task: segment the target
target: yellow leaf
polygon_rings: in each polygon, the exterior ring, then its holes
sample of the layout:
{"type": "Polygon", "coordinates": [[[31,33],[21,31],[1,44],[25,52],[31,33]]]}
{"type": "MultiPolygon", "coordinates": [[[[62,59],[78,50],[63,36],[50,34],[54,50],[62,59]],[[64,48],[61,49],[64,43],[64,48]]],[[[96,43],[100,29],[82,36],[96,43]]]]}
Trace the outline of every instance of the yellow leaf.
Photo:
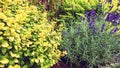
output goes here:
{"type": "Polygon", "coordinates": [[[17,54],[15,54],[10,51],[11,52],[9,52],[12,57],[20,58],[18,57],[21,57],[17,54]]]}
{"type": "Polygon", "coordinates": [[[18,63],[19,62],[18,59],[13,60],[16,62],[14,63],[18,63]]]}
{"type": "Polygon", "coordinates": [[[0,36],[0,40],[3,40],[3,37],[0,36]]]}
{"type": "Polygon", "coordinates": [[[41,63],[45,61],[44,60],[43,58],[40,58],[40,61],[41,63]]]}
{"type": "Polygon", "coordinates": [[[115,11],[117,9],[117,5],[113,6],[113,8],[109,11],[111,12],[115,11]]]}
{"type": "Polygon", "coordinates": [[[4,59],[0,60],[0,63],[5,64],[9,63],[9,60],[7,58],[3,58],[4,59]]]}
{"type": "Polygon", "coordinates": [[[16,68],[20,68],[20,65],[17,64],[13,67],[16,68]]]}
{"type": "Polygon", "coordinates": [[[4,68],[4,64],[0,64],[0,68],[4,68]]]}
{"type": "Polygon", "coordinates": [[[39,60],[37,59],[34,60],[36,61],[34,62],[39,63],[39,60]]]}
{"type": "Polygon", "coordinates": [[[11,65],[9,65],[8,68],[15,68],[11,65]]]}
{"type": "Polygon", "coordinates": [[[14,41],[14,37],[8,37],[9,41],[14,41]]]}
{"type": "Polygon", "coordinates": [[[20,68],[20,65],[17,64],[13,66],[11,65],[9,65],[8,68],[20,68]]]}
{"type": "Polygon", "coordinates": [[[3,28],[5,24],[0,22],[0,29],[2,29],[3,28]]]}
{"type": "Polygon", "coordinates": [[[4,19],[2,20],[7,19],[7,17],[4,13],[0,12],[0,19],[4,19]]]}
{"type": "Polygon", "coordinates": [[[4,33],[0,31],[0,35],[2,35],[4,33]]]}
{"type": "Polygon", "coordinates": [[[4,47],[8,47],[10,45],[6,42],[8,41],[3,41],[2,45],[0,46],[4,47]]]}

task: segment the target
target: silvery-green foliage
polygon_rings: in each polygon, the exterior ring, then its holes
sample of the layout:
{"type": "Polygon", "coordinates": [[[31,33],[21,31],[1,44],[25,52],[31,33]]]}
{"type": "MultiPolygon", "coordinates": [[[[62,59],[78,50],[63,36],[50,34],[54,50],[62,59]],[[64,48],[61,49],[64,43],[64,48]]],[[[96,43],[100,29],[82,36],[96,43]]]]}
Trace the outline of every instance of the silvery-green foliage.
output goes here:
{"type": "Polygon", "coordinates": [[[90,22],[87,22],[86,18],[85,20],[80,20],[68,22],[70,23],[70,25],[64,28],[63,35],[62,48],[66,50],[67,52],[67,54],[65,58],[66,58],[71,61],[68,62],[74,63],[78,66],[80,66],[80,62],[84,61],[89,62],[87,63],[91,66],[98,65],[98,66],[102,64],[107,63],[111,61],[113,55],[119,53],[120,46],[120,42],[117,42],[120,40],[118,36],[118,34],[117,36],[114,31],[114,34],[110,34],[109,28],[110,27],[106,25],[105,21],[102,16],[101,18],[97,19],[94,20],[94,24],[93,25],[95,26],[91,27],[90,22]],[[103,29],[103,24],[105,24],[104,28],[103,29]]]}

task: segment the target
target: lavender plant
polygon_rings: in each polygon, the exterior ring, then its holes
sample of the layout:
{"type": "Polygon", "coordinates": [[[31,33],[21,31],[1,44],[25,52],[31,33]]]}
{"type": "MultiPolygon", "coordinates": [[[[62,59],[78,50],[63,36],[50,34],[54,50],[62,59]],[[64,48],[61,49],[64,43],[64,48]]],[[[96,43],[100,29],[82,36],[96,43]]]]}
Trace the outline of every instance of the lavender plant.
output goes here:
{"type": "Polygon", "coordinates": [[[117,34],[116,36],[116,32],[120,30],[118,29],[120,28],[116,27],[109,31],[110,30],[108,30],[110,26],[106,25],[104,17],[100,16],[99,18],[94,18],[94,10],[91,11],[91,16],[89,22],[87,19],[83,20],[79,20],[68,22],[70,23],[69,27],[65,27],[63,33],[63,35],[62,48],[67,51],[67,55],[64,57],[70,62],[76,64],[76,66],[82,66],[81,64],[83,61],[87,63],[85,64],[88,64],[88,66],[93,66],[93,67],[97,65],[98,66],[102,65],[103,64],[109,63],[111,60],[113,56],[114,55],[120,53],[119,51],[120,47],[120,36],[119,38],[117,34]]]}

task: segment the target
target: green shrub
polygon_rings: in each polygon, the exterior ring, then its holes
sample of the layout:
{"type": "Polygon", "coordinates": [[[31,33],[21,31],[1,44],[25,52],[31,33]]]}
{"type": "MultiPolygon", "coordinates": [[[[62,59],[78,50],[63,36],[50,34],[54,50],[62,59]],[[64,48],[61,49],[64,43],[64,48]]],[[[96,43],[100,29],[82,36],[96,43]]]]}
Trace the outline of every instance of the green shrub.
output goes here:
{"type": "Polygon", "coordinates": [[[82,12],[83,13],[87,10],[91,10],[92,8],[96,9],[98,4],[99,4],[98,0],[88,0],[90,1],[86,0],[71,0],[73,1],[68,0],[64,0],[63,5],[63,9],[65,10],[69,10],[67,11],[72,10],[72,4],[74,7],[74,11],[78,12],[82,12]]]}
{"type": "Polygon", "coordinates": [[[60,18],[66,20],[64,21],[69,21],[69,19],[77,19],[78,18],[79,20],[79,17],[85,17],[87,12],[93,9],[95,10],[95,11],[98,15],[101,14],[106,14],[107,17],[107,14],[105,13],[111,12],[109,13],[116,11],[120,13],[119,10],[120,10],[119,6],[120,8],[119,2],[120,4],[120,1],[118,0],[64,0],[63,2],[63,6],[60,6],[60,10],[61,14],[60,13],[60,18]]]}
{"type": "MultiPolygon", "coordinates": [[[[84,61],[89,66],[94,66],[98,65],[98,66],[102,64],[111,62],[111,60],[114,54],[115,54],[119,53],[120,47],[120,43],[119,41],[120,39],[116,33],[117,33],[117,30],[112,30],[114,29],[110,30],[109,28],[111,27],[106,25],[105,21],[102,16],[99,18],[94,20],[94,18],[91,22],[87,22],[87,20],[86,19],[81,21],[82,20],[72,21],[68,23],[70,23],[69,27],[64,26],[63,34],[62,49],[65,49],[67,51],[67,55],[64,57],[71,63],[73,63],[77,65],[77,66],[81,66],[81,64],[80,63],[84,61]]],[[[118,27],[113,27],[116,28],[118,27]]]]}
{"type": "Polygon", "coordinates": [[[58,51],[58,46],[60,45],[61,37],[61,32],[62,28],[60,25],[60,29],[54,29],[54,28],[56,24],[55,22],[51,22],[47,20],[47,13],[45,12],[43,13],[37,10],[37,7],[33,5],[29,5],[27,1],[25,0],[1,0],[0,3],[0,9],[1,7],[0,16],[0,54],[0,67],[5,68],[28,68],[38,66],[36,67],[44,68],[48,68],[54,64],[59,60],[62,53],[59,49],[58,51]]]}
{"type": "Polygon", "coordinates": [[[63,2],[63,6],[61,6],[61,10],[62,8],[63,12],[64,10],[66,15],[62,14],[64,15],[61,15],[61,18],[66,19],[73,19],[74,17],[74,15],[73,10],[76,14],[76,16],[81,17],[79,16],[86,17],[83,15],[87,12],[86,11],[93,9],[95,9],[96,10],[98,6],[99,2],[98,0],[88,0],[90,1],[86,0],[64,0],[63,2]]]}
{"type": "Polygon", "coordinates": [[[28,0],[28,1],[30,5],[34,5],[37,6],[38,10],[43,11],[45,10],[45,5],[41,4],[40,0],[28,0]]]}

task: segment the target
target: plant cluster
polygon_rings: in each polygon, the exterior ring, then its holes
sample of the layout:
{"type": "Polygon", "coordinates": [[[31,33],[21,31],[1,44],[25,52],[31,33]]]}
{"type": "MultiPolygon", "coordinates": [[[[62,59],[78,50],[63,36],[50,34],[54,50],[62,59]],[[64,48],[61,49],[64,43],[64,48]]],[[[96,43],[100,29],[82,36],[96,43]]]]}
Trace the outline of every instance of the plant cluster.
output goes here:
{"type": "Polygon", "coordinates": [[[70,65],[75,64],[78,68],[83,65],[81,64],[86,64],[88,68],[92,66],[94,68],[104,65],[111,62],[114,56],[119,56],[120,54],[120,1],[118,0],[0,0],[0,54],[0,67],[3,68],[39,68],[37,67],[44,68],[49,68],[59,61],[62,56],[66,56],[62,58],[68,59],[66,60],[72,64],[70,65]],[[56,20],[58,22],[56,22],[52,20],[56,20]]]}
{"type": "Polygon", "coordinates": [[[71,0],[66,0],[63,2],[63,6],[61,6],[62,9],[66,11],[71,11],[72,10],[76,12],[76,15],[80,15],[80,13],[85,13],[85,11],[90,10],[93,8],[96,9],[98,4],[99,4],[99,1],[97,0],[75,0],[69,1],[71,0]]]}
{"type": "Polygon", "coordinates": [[[28,1],[32,4],[39,5],[37,4],[42,4],[46,7],[43,7],[47,10],[53,11],[57,10],[60,5],[62,4],[63,0],[30,0],[28,1]]]}
{"type": "Polygon", "coordinates": [[[120,7],[119,9],[120,5],[119,6],[120,1],[118,0],[71,0],[73,1],[69,0],[64,0],[63,2],[63,6],[59,7],[61,8],[61,12],[60,17],[63,21],[64,18],[66,21],[69,21],[69,19],[77,19],[78,18],[79,20],[79,17],[84,17],[85,19],[85,13],[86,13],[91,10],[93,9],[97,12],[98,16],[100,14],[106,14],[107,12],[111,12],[110,13],[115,11],[118,10],[116,11],[120,13],[119,10],[120,12],[120,7]]]}
{"type": "Polygon", "coordinates": [[[87,65],[88,63],[88,66],[94,66],[98,65],[98,66],[103,64],[111,62],[111,60],[114,55],[119,53],[120,45],[120,37],[115,33],[120,29],[118,28],[117,27],[112,29],[113,30],[108,29],[110,28],[107,24],[106,22],[105,24],[105,19],[101,17],[100,21],[99,19],[95,19],[89,22],[86,20],[84,20],[80,21],[82,20],[73,21],[69,22],[72,24],[68,27],[64,28],[63,33],[62,48],[67,51],[67,55],[65,57],[68,61],[77,65],[77,66],[81,66],[80,63],[85,62],[86,62],[87,65]]]}
{"type": "Polygon", "coordinates": [[[80,67],[83,62],[87,64],[89,66],[94,66],[92,67],[99,66],[100,66],[107,63],[111,62],[111,60],[113,57],[115,55],[120,53],[119,51],[120,47],[120,36],[119,38],[120,30],[120,15],[118,11],[116,9],[113,13],[113,11],[110,11],[106,14],[108,15],[102,14],[98,14],[93,8],[88,12],[86,13],[85,18],[77,19],[70,20],[64,23],[63,37],[62,44],[62,49],[66,50],[67,51],[67,55],[64,57],[69,61],[67,62],[73,63],[77,66],[80,67]]]}
{"type": "Polygon", "coordinates": [[[54,29],[56,25],[56,22],[51,22],[47,20],[47,14],[46,12],[42,13],[41,11],[38,11],[37,7],[33,5],[29,5],[28,1],[24,0],[1,0],[0,3],[0,41],[0,67],[5,68],[32,68],[37,67],[44,68],[48,68],[54,64],[59,60],[61,55],[63,55],[63,54],[58,48],[58,47],[60,44],[61,38],[61,34],[62,26],[58,27],[59,28],[54,29]]]}

